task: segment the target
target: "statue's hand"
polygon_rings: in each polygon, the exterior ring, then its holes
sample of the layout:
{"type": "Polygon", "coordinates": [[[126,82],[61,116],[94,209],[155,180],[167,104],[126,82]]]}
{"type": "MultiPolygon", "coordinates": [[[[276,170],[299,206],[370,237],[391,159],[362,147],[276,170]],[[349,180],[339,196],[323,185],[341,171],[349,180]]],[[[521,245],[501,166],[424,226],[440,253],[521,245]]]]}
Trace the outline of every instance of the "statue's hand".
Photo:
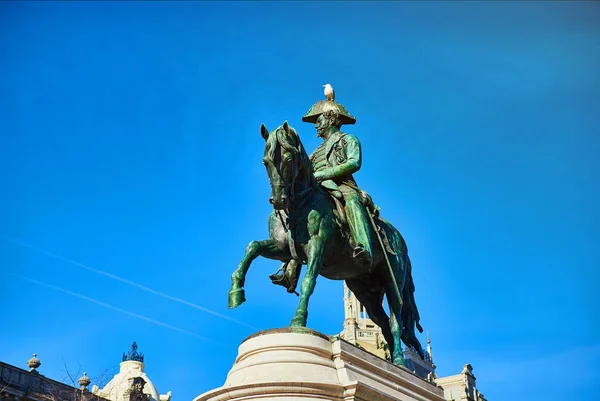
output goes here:
{"type": "Polygon", "coordinates": [[[328,180],[333,178],[333,169],[331,168],[325,168],[325,169],[318,171],[314,174],[315,179],[320,183],[323,181],[328,180]]]}
{"type": "Polygon", "coordinates": [[[320,170],[322,171],[319,171],[314,174],[314,178],[320,183],[325,180],[327,179],[325,172],[325,171],[320,170]]]}

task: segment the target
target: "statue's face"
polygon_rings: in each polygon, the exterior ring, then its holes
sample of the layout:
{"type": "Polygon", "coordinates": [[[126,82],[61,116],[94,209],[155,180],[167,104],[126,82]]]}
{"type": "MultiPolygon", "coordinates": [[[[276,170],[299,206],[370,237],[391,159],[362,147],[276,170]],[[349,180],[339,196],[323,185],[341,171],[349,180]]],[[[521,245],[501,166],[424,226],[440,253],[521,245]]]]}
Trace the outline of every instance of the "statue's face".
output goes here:
{"type": "Polygon", "coordinates": [[[317,132],[317,136],[323,138],[324,138],[326,133],[331,125],[328,119],[327,119],[322,115],[320,115],[317,119],[315,126],[317,132]]]}

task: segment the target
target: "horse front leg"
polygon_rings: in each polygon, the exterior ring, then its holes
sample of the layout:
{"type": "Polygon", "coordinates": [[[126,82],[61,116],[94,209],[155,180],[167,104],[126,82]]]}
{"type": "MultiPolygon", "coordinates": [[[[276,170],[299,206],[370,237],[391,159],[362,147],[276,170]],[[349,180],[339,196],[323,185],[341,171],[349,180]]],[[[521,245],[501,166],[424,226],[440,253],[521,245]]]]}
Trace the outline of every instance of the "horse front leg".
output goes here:
{"type": "Polygon", "coordinates": [[[308,314],[308,303],[316,285],[316,281],[319,275],[322,265],[326,241],[331,230],[321,217],[317,211],[314,210],[309,213],[308,220],[308,230],[310,237],[305,251],[307,258],[307,270],[301,284],[300,299],[299,305],[294,316],[291,321],[291,327],[305,327],[307,322],[308,314]]]}
{"type": "Polygon", "coordinates": [[[280,243],[272,239],[260,241],[252,241],[247,247],[244,256],[231,277],[232,283],[228,298],[228,308],[231,309],[239,306],[246,301],[244,287],[246,275],[252,262],[259,256],[263,256],[272,259],[278,259],[282,260],[289,256],[285,249],[282,249],[280,243]]]}

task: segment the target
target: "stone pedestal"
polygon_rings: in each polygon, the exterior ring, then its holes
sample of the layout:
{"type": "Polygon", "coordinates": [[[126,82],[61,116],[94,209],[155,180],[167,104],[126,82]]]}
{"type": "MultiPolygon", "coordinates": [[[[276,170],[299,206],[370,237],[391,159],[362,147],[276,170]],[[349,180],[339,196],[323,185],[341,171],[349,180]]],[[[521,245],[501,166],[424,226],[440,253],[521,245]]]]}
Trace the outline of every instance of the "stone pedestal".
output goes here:
{"type": "Polygon", "coordinates": [[[443,401],[443,390],[436,386],[416,376],[407,370],[393,365],[366,352],[340,339],[331,339],[325,335],[309,329],[285,328],[264,331],[254,334],[242,342],[235,362],[223,386],[199,396],[193,401],[214,401],[259,399],[263,401],[275,400],[304,401],[308,400],[373,401],[411,400],[428,401],[443,401]]]}

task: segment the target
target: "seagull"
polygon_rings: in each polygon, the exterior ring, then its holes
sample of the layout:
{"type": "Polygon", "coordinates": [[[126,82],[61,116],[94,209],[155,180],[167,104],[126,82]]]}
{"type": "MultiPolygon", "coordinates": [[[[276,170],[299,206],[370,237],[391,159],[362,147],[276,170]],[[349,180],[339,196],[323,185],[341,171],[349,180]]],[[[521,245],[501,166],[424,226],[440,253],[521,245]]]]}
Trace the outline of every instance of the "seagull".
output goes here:
{"type": "Polygon", "coordinates": [[[333,101],[335,97],[335,94],[333,89],[331,85],[330,84],[326,84],[322,86],[326,89],[324,89],[324,94],[327,100],[333,101]]]}

